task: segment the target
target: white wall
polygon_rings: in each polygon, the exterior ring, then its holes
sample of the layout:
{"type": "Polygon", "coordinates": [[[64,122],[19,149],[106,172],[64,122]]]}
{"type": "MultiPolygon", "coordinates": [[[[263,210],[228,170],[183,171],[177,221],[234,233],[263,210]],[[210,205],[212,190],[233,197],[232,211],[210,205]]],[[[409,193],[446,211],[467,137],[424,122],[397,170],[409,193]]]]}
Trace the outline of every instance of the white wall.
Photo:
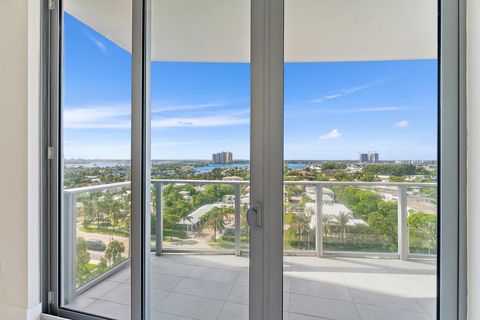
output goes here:
{"type": "Polygon", "coordinates": [[[473,320],[480,319],[480,1],[476,0],[467,0],[467,106],[468,128],[468,140],[467,144],[468,154],[468,165],[467,169],[468,175],[468,254],[468,319],[473,320]]]}
{"type": "Polygon", "coordinates": [[[0,59],[0,151],[1,162],[0,169],[0,261],[4,267],[0,272],[0,319],[37,319],[41,310],[39,290],[39,183],[39,122],[39,80],[40,0],[1,0],[0,5],[0,38],[1,42],[0,59]]]}

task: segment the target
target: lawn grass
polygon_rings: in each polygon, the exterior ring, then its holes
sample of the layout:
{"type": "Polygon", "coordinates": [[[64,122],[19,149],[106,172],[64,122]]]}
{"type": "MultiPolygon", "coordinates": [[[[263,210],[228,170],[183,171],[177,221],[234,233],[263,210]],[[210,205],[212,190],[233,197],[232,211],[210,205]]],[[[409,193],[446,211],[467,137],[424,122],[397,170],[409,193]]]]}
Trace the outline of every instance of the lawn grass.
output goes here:
{"type": "Polygon", "coordinates": [[[113,235],[121,237],[125,237],[128,238],[130,234],[127,230],[108,228],[87,227],[86,227],[82,225],[78,229],[83,232],[90,233],[108,235],[113,235]]]}

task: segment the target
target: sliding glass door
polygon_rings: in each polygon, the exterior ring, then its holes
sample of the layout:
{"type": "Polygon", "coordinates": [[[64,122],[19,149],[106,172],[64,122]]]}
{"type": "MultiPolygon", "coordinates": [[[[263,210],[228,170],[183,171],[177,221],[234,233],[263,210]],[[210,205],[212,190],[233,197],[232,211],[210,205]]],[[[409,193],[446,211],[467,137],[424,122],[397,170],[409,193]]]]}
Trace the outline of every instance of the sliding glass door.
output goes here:
{"type": "MultiPolygon", "coordinates": [[[[52,12],[52,89],[50,157],[53,182],[50,187],[52,259],[51,301],[52,313],[74,319],[196,319],[289,320],[344,319],[451,319],[457,311],[458,282],[459,170],[459,102],[458,81],[458,50],[455,33],[439,30],[437,1],[361,0],[202,0],[64,0],[52,12]]],[[[450,0],[448,13],[442,10],[442,27],[457,30],[454,6],[450,0]]]]}
{"type": "Polygon", "coordinates": [[[250,3],[246,1],[187,1],[151,0],[151,45],[150,50],[151,98],[150,125],[151,131],[151,178],[152,192],[151,220],[150,296],[150,319],[248,319],[249,273],[248,243],[249,235],[246,213],[250,203],[251,188],[250,145],[251,110],[250,95],[250,3]]]}
{"type": "Polygon", "coordinates": [[[60,140],[58,147],[60,158],[59,176],[60,188],[60,267],[59,272],[61,285],[59,306],[67,310],[103,317],[122,319],[130,319],[130,286],[131,230],[131,90],[132,83],[131,36],[131,25],[127,23],[118,24],[117,19],[132,20],[131,2],[115,3],[115,14],[109,14],[110,8],[107,2],[83,1],[65,1],[59,16],[61,27],[61,76],[60,107],[58,115],[60,140]],[[116,32],[111,32],[111,26],[119,24],[116,32]]]}
{"type": "Polygon", "coordinates": [[[438,102],[437,1],[304,1],[286,0],[285,5],[285,148],[284,267],[284,310],[288,310],[291,319],[436,319],[438,224],[440,213],[437,204],[438,176],[438,102]]]}

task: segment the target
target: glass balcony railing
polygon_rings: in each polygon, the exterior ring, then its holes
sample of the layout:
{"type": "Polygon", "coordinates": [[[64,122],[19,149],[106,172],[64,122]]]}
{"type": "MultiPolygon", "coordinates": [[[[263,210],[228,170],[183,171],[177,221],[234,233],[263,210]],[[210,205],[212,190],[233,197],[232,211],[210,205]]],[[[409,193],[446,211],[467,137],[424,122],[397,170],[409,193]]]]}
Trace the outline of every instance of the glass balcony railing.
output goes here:
{"type": "MultiPolygon", "coordinates": [[[[319,257],[329,255],[363,257],[370,256],[382,256],[402,259],[417,258],[435,259],[437,244],[437,217],[436,194],[436,183],[378,182],[289,181],[284,181],[284,255],[314,255],[319,257]]],[[[152,180],[151,229],[152,252],[158,255],[173,252],[248,254],[248,226],[246,222],[246,211],[250,202],[248,181],[198,180],[152,180]]],[[[64,235],[65,275],[68,279],[67,300],[75,297],[128,263],[130,256],[130,214],[131,210],[130,183],[126,182],[64,190],[64,235]]]]}
{"type": "Polygon", "coordinates": [[[63,262],[63,275],[66,283],[64,295],[66,302],[71,301],[78,294],[87,290],[99,281],[104,279],[117,270],[123,267],[130,258],[130,228],[131,200],[130,182],[106,184],[64,190],[63,235],[63,242],[62,253],[64,257],[63,262]]]}

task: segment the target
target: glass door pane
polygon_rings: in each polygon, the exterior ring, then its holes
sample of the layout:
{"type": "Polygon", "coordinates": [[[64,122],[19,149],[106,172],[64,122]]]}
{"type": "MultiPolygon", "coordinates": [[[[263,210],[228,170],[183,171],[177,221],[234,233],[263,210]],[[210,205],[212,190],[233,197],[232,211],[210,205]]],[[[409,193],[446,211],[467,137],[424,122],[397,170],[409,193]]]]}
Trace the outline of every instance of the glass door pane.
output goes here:
{"type": "Polygon", "coordinates": [[[290,319],[435,319],[436,307],[437,209],[437,118],[438,111],[437,9],[435,1],[307,1],[285,0],[285,110],[284,255],[284,309],[290,319]]]}
{"type": "Polygon", "coordinates": [[[131,103],[131,1],[80,1],[70,0],[63,3],[62,21],[63,41],[60,48],[63,54],[62,83],[62,128],[61,137],[63,206],[61,216],[61,307],[71,310],[98,316],[119,319],[130,319],[130,227],[131,205],[130,175],[131,103]]]}
{"type": "Polygon", "coordinates": [[[151,167],[152,189],[151,236],[152,252],[150,269],[151,305],[151,319],[248,319],[248,229],[245,216],[250,200],[250,35],[250,1],[185,1],[152,0],[151,51],[151,167]]]}

